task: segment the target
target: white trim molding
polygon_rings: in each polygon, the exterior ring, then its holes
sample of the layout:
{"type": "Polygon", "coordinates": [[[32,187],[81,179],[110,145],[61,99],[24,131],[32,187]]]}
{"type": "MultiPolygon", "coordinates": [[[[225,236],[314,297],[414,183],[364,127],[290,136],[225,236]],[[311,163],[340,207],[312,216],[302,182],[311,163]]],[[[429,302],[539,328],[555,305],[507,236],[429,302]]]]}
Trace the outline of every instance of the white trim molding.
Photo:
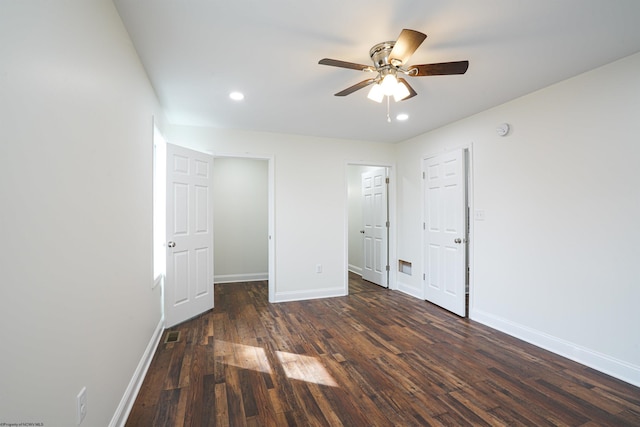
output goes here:
{"type": "Polygon", "coordinates": [[[342,286],[322,290],[304,291],[276,292],[275,298],[275,302],[286,302],[333,297],[346,296],[345,288],[342,286]]]}
{"type": "Polygon", "coordinates": [[[123,427],[126,422],[142,384],[159,343],[164,329],[164,317],[161,318],[145,350],[118,406],[109,424],[109,427],[123,427]]]}
{"type": "Polygon", "coordinates": [[[424,294],[423,296],[424,291],[422,286],[413,286],[398,280],[397,283],[397,290],[416,298],[424,300],[424,294]]]}
{"type": "Polygon", "coordinates": [[[269,275],[267,271],[263,273],[234,274],[226,275],[218,275],[214,276],[214,283],[231,283],[242,282],[265,281],[269,280],[269,275]]]}
{"type": "Polygon", "coordinates": [[[350,264],[348,266],[348,271],[361,276],[363,271],[361,267],[350,264]]]}
{"type": "Polygon", "coordinates": [[[471,310],[469,318],[473,320],[556,354],[604,373],[633,385],[640,387],[640,367],[596,351],[528,327],[524,326],[503,318],[478,310],[471,310]]]}

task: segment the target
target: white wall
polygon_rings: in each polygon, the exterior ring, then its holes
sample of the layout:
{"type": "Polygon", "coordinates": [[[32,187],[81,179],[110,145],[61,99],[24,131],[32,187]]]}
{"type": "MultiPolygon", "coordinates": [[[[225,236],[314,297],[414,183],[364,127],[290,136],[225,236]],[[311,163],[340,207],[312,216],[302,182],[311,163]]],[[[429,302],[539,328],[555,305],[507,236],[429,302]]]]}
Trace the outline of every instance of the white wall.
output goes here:
{"type": "Polygon", "coordinates": [[[76,426],[76,395],[84,385],[88,392],[88,412],[83,426],[107,426],[112,419],[160,319],[160,289],[152,290],[152,117],[158,109],[155,96],[113,4],[108,0],[76,1],[5,1],[0,4],[0,177],[1,208],[0,213],[0,269],[3,278],[0,288],[0,341],[3,345],[0,367],[0,422],[42,423],[46,426],[76,426]]]}
{"type": "Polygon", "coordinates": [[[275,296],[277,301],[343,295],[346,291],[347,253],[347,163],[385,164],[392,158],[393,146],[387,144],[287,135],[189,127],[170,127],[165,135],[170,143],[182,145],[217,155],[228,155],[273,156],[275,171],[275,296]],[[322,264],[322,273],[316,273],[316,264],[322,264]]]}
{"type": "MultiPolygon", "coordinates": [[[[399,178],[398,199],[398,256],[421,262],[421,159],[426,155],[472,143],[473,169],[472,208],[485,211],[486,220],[472,222],[471,318],[505,331],[636,384],[640,386],[640,342],[638,338],[640,289],[640,274],[637,268],[640,208],[638,160],[640,156],[640,53],[568,80],[440,129],[397,145],[399,178]],[[513,131],[506,137],[498,137],[494,129],[502,122],[510,122],[513,131]]],[[[406,287],[421,287],[420,274],[397,279],[409,281],[406,287]]]]}
{"type": "Polygon", "coordinates": [[[218,157],[214,159],[213,175],[214,219],[214,271],[216,283],[258,280],[266,280],[268,273],[268,162],[261,159],[218,157]]]}

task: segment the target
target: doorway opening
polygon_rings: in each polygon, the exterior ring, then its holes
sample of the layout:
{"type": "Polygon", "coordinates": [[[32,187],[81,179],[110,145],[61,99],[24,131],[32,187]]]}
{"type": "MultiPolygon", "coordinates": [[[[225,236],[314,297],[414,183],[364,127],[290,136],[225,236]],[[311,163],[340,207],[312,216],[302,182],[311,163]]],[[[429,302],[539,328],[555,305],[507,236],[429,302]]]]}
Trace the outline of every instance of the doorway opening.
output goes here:
{"type": "MultiPolygon", "coordinates": [[[[227,157],[214,157],[212,153],[207,153],[167,144],[157,131],[154,140],[154,271],[158,271],[159,277],[153,287],[161,284],[163,316],[167,325],[171,326],[200,313],[213,306],[213,288],[217,272],[218,276],[225,271],[216,272],[214,266],[216,258],[225,253],[226,249],[214,251],[216,238],[213,234],[214,228],[214,208],[218,205],[228,204],[229,200],[220,202],[213,199],[214,191],[213,185],[222,182],[238,198],[242,179],[259,183],[262,187],[261,206],[259,210],[262,220],[266,225],[260,238],[265,249],[261,254],[266,260],[266,266],[260,270],[261,275],[252,277],[244,276],[242,280],[266,280],[268,288],[269,301],[273,302],[275,293],[274,242],[274,201],[273,192],[274,180],[273,157],[228,156],[237,160],[257,160],[262,166],[263,173],[257,178],[244,176],[238,179],[229,176],[212,179],[215,171],[227,157]],[[184,225],[193,220],[197,222],[192,226],[186,227],[203,239],[194,256],[180,256],[179,250],[187,249],[183,244],[177,241],[175,234],[167,229],[165,224],[184,225]],[[177,167],[185,173],[190,170],[200,177],[207,176],[207,184],[195,184],[193,197],[188,196],[185,183],[171,181],[174,192],[169,196],[168,171],[177,167]],[[199,286],[193,286],[187,283],[191,280],[189,275],[169,274],[168,256],[178,257],[171,265],[185,272],[192,270],[182,260],[194,259],[201,267],[192,276],[198,280],[199,286]],[[188,289],[196,289],[197,297],[211,301],[210,307],[201,309],[188,303],[194,298],[184,298],[188,289]],[[194,205],[197,210],[194,215],[188,214],[170,218],[168,214],[177,205],[194,205]],[[194,310],[187,316],[177,316],[167,309],[168,306],[194,310]],[[168,161],[170,148],[174,151],[186,151],[171,161],[168,161]],[[193,165],[188,167],[186,162],[190,156],[199,157],[193,165]],[[210,297],[202,290],[210,287],[211,291],[210,297]],[[204,231],[209,229],[211,233],[204,237],[204,231]],[[214,165],[216,159],[221,160],[214,165]]],[[[245,256],[243,261],[245,265],[252,262],[245,256]]],[[[241,211],[236,209],[234,215],[239,217],[241,211]]],[[[243,232],[247,231],[246,222],[242,228],[243,232]]],[[[223,233],[218,232],[218,242],[223,233]]]]}
{"type": "Polygon", "coordinates": [[[357,288],[361,291],[361,284],[387,288],[391,288],[392,281],[390,242],[392,238],[390,217],[392,209],[389,202],[391,165],[354,164],[347,164],[347,216],[348,220],[347,233],[347,295],[353,291],[349,285],[358,281],[357,288]]]}
{"type": "Polygon", "coordinates": [[[269,301],[273,301],[274,290],[273,271],[273,205],[272,196],[273,192],[272,165],[270,158],[257,157],[215,156],[213,169],[214,181],[213,187],[214,245],[214,283],[227,283],[265,281],[269,288],[269,301]]]}

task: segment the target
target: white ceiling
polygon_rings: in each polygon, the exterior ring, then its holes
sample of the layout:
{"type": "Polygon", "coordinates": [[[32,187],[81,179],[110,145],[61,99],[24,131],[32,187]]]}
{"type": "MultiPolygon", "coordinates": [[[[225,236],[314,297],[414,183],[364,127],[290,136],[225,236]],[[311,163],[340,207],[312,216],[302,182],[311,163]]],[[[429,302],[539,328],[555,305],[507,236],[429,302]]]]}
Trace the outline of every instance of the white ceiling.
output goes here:
{"type": "Polygon", "coordinates": [[[415,136],[623,57],[640,51],[640,0],[390,0],[382,1],[360,0],[113,0],[120,14],[151,80],[170,123],[386,142],[396,142],[415,136]],[[407,78],[419,96],[390,105],[392,118],[399,112],[410,114],[409,121],[387,123],[386,101],[379,105],[367,99],[367,88],[345,97],[336,97],[332,94],[372,76],[358,71],[318,65],[318,61],[324,57],[370,65],[369,50],[376,43],[396,39],[403,28],[418,30],[429,36],[408,62],[412,64],[469,60],[469,69],[465,75],[417,77],[407,78]],[[246,99],[241,102],[231,101],[227,95],[234,90],[244,92],[246,99]]]}

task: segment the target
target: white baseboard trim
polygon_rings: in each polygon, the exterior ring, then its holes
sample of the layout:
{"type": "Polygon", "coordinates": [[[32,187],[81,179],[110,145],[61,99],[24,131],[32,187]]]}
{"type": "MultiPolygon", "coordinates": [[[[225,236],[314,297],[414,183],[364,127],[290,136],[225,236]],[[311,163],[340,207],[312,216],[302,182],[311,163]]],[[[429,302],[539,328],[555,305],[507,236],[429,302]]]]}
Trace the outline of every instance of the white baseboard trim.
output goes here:
{"type": "Polygon", "coordinates": [[[140,389],[163,333],[164,329],[164,317],[162,317],[159,322],[149,342],[127,387],[118,407],[109,424],[109,427],[123,427],[126,422],[140,389]]]}
{"type": "Polygon", "coordinates": [[[640,387],[640,367],[632,364],[553,336],[480,310],[471,310],[469,317],[473,320],[559,355],[636,386],[640,387]]]}
{"type": "Polygon", "coordinates": [[[333,297],[346,296],[347,293],[344,287],[334,287],[336,288],[322,289],[324,290],[303,291],[281,292],[276,292],[274,302],[286,302],[333,297]]]}
{"type": "Polygon", "coordinates": [[[224,275],[220,275],[214,276],[214,283],[227,283],[244,282],[259,281],[268,280],[268,272],[263,273],[238,274],[224,275]]]}
{"type": "Polygon", "coordinates": [[[405,283],[398,281],[397,284],[397,290],[407,294],[416,298],[424,300],[423,292],[422,288],[409,285],[405,283]]]}
{"type": "Polygon", "coordinates": [[[362,268],[354,265],[349,264],[348,267],[348,271],[349,271],[355,274],[362,275],[362,268]]]}

